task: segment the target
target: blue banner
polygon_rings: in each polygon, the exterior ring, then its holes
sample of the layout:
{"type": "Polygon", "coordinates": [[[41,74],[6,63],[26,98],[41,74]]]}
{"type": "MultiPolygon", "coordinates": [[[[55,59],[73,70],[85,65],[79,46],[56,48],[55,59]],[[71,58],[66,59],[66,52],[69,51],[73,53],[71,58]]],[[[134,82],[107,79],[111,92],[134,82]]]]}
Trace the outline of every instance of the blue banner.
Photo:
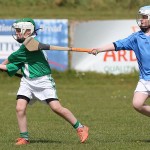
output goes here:
{"type": "MultiPolygon", "coordinates": [[[[38,35],[37,38],[40,42],[47,44],[59,46],[63,46],[67,47],[68,45],[68,20],[64,19],[34,19],[34,20],[36,24],[36,29],[41,28],[37,32],[38,35]]],[[[13,39],[12,34],[11,27],[15,20],[16,19],[2,19],[4,20],[0,20],[0,62],[1,62],[5,59],[13,52],[19,48],[20,44],[13,39]]],[[[68,69],[68,52],[66,51],[54,51],[48,50],[50,51],[46,51],[48,58],[49,63],[52,69],[55,69],[60,71],[64,71],[68,69]]]]}

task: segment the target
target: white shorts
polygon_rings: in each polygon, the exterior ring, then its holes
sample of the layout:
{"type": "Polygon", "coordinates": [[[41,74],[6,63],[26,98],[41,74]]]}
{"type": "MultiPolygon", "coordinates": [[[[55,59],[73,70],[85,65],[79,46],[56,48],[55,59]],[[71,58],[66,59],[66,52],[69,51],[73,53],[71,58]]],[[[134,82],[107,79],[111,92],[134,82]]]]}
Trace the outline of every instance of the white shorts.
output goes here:
{"type": "Polygon", "coordinates": [[[21,80],[19,89],[17,95],[17,96],[20,95],[24,96],[30,99],[29,104],[33,104],[35,101],[39,100],[45,103],[46,103],[45,99],[52,99],[50,98],[57,99],[58,99],[56,92],[55,83],[52,77],[50,76],[52,75],[48,75],[41,77],[32,79],[23,77],[21,80]]]}
{"type": "Polygon", "coordinates": [[[140,79],[135,90],[135,92],[141,92],[145,94],[150,95],[150,81],[145,81],[147,80],[140,79]]]}

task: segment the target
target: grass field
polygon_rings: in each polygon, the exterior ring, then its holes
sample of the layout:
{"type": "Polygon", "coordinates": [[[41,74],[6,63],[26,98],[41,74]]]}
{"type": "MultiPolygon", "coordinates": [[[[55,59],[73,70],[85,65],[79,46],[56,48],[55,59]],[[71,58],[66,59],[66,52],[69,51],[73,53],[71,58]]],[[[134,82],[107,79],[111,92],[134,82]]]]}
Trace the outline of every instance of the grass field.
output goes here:
{"type": "Polygon", "coordinates": [[[90,127],[89,140],[84,144],[80,144],[75,131],[69,124],[55,114],[45,105],[38,103],[32,106],[29,106],[27,111],[28,121],[28,127],[31,143],[30,145],[16,147],[14,144],[15,140],[19,135],[15,111],[15,105],[16,103],[15,98],[16,92],[19,86],[19,79],[15,77],[7,77],[5,73],[0,74],[1,89],[0,92],[0,111],[1,109],[0,117],[1,121],[0,126],[0,149],[5,150],[27,149],[30,150],[51,150],[55,149],[60,150],[127,150],[149,150],[150,144],[150,121],[148,117],[143,116],[135,111],[132,107],[131,100],[132,102],[132,95],[138,80],[138,75],[136,74],[113,76],[115,75],[104,75],[93,73],[77,73],[73,71],[62,73],[54,71],[53,75],[57,86],[57,91],[63,105],[71,110],[82,123],[87,125],[90,127]]]}
{"type": "Polygon", "coordinates": [[[124,1],[118,0],[25,0],[27,1],[19,0],[0,0],[0,18],[7,19],[12,19],[26,17],[30,17],[36,19],[59,19],[80,20],[100,20],[121,19],[136,19],[137,14],[139,7],[143,6],[144,5],[149,5],[149,0],[128,0],[124,1]],[[57,6],[54,1],[66,1],[64,5],[61,6],[57,6]]]}
{"type": "MultiPolygon", "coordinates": [[[[19,84],[20,79],[14,77],[10,78],[4,73],[0,73],[0,81],[1,85],[0,96],[0,111],[1,109],[0,118],[0,150],[15,150],[19,149],[24,150],[98,150],[150,150],[150,119],[138,113],[132,108],[132,96],[138,80],[138,75],[136,74],[113,76],[115,75],[105,75],[93,73],[79,73],[72,71],[65,72],[63,73],[54,71],[53,76],[56,83],[58,95],[62,104],[71,110],[79,120],[81,123],[86,124],[90,128],[88,141],[84,144],[80,143],[76,134],[76,131],[66,122],[61,118],[56,115],[45,105],[38,103],[32,106],[29,106],[27,111],[28,121],[28,128],[31,144],[24,146],[14,146],[15,140],[19,136],[19,132],[17,124],[15,109],[16,101],[16,94],[19,84]]],[[[94,5],[90,5],[74,7],[69,6],[59,7],[48,4],[54,0],[28,0],[24,1],[18,0],[0,0],[0,19],[12,19],[16,18],[29,17],[37,19],[68,19],[69,21],[74,20],[94,20],[127,19],[136,19],[138,7],[136,6],[138,1],[141,1],[140,5],[149,5],[149,0],[129,0],[125,1],[113,0],[94,0],[94,5]],[[134,2],[136,7],[130,8],[128,6],[129,1],[134,2]]],[[[80,0],[80,1],[85,2],[88,0],[80,0]]],[[[73,2],[73,0],[68,0],[68,2],[73,2]]]]}

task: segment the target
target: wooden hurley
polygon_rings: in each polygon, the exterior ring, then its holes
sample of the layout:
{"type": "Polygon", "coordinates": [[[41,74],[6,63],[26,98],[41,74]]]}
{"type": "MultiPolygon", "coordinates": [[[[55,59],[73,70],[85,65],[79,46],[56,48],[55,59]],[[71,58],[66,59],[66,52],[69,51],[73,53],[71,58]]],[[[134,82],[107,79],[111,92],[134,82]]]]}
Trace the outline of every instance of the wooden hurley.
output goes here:
{"type": "Polygon", "coordinates": [[[45,50],[56,50],[65,51],[69,51],[84,52],[91,52],[92,49],[82,48],[69,47],[65,47],[50,45],[41,43],[36,40],[32,37],[28,37],[23,43],[28,50],[30,51],[45,50]]]}

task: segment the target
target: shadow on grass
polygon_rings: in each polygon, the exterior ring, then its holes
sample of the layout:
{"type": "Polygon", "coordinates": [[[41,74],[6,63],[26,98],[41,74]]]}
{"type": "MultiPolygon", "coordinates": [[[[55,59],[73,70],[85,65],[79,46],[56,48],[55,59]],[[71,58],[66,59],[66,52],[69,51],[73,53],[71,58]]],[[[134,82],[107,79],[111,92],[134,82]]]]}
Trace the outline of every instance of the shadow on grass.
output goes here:
{"type": "Polygon", "coordinates": [[[135,140],[132,142],[141,143],[150,143],[150,140],[146,139],[142,139],[144,140],[135,140]]]}
{"type": "Polygon", "coordinates": [[[47,140],[30,140],[30,143],[54,143],[61,144],[63,142],[59,141],[47,140]]]}
{"type": "Polygon", "coordinates": [[[144,139],[138,140],[134,140],[128,139],[130,140],[114,140],[102,141],[104,140],[98,142],[105,143],[123,143],[121,142],[130,143],[150,143],[150,139],[144,139]]]}

